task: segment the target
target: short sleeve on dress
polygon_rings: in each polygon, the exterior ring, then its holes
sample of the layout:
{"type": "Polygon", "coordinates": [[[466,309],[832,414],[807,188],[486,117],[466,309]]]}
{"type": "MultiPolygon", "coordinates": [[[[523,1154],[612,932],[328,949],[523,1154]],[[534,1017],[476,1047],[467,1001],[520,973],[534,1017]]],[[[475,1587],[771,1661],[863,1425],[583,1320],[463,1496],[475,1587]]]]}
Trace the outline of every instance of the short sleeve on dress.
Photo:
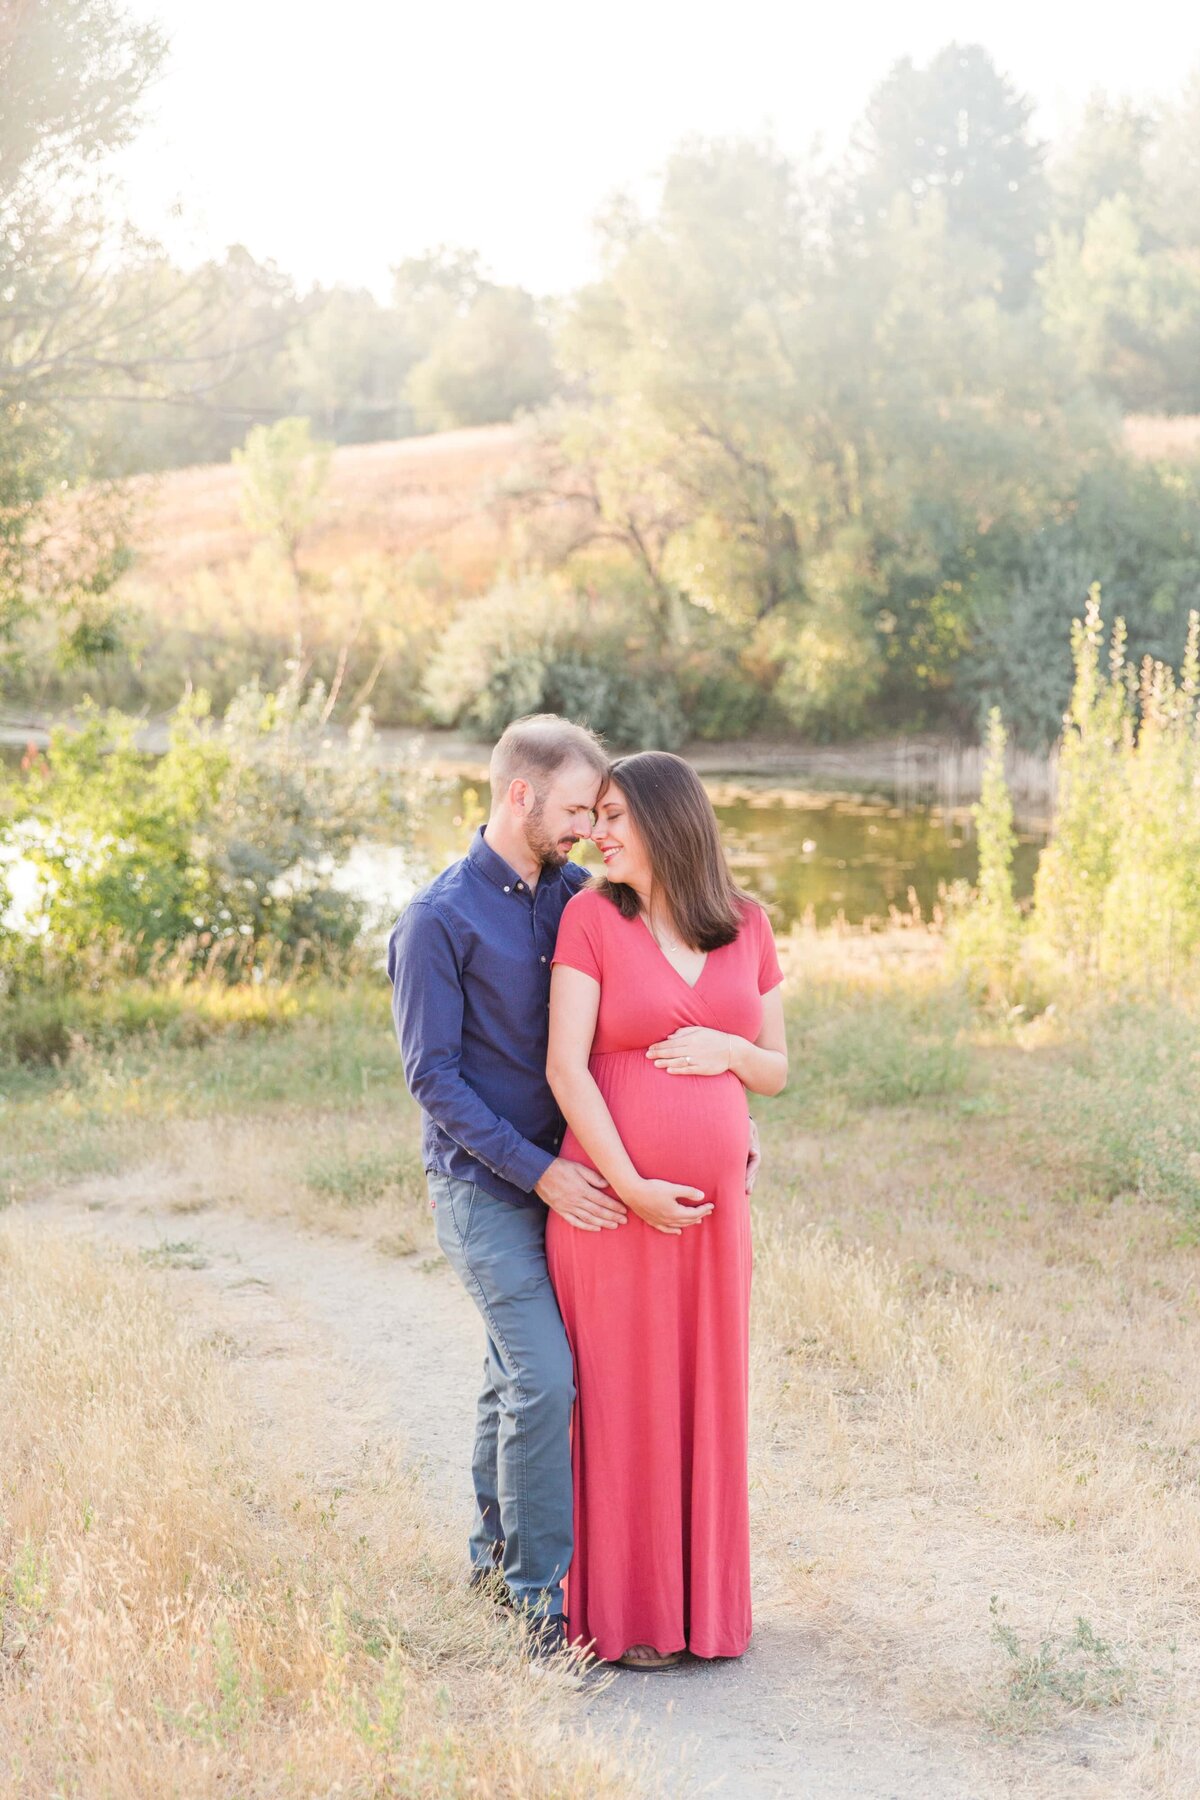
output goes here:
{"type": "Polygon", "coordinates": [[[600,983],[603,960],[601,919],[594,894],[580,893],[572,898],[565,908],[559,925],[552,965],[562,963],[583,973],[600,983]]]}
{"type": "Polygon", "coordinates": [[[773,933],[769,918],[762,906],[757,908],[759,937],[758,982],[759,993],[763,994],[781,983],[784,977],[779,961],[773,933]]]}

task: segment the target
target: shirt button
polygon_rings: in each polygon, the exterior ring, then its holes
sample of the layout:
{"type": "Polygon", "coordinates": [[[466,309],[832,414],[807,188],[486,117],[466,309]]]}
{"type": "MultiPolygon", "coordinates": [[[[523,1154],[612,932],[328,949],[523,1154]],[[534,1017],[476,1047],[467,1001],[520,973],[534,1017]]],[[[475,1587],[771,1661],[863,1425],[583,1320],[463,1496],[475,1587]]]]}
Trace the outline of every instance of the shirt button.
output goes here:
{"type": "Polygon", "coordinates": [[[524,884],[522,882],[518,882],[516,885],[518,891],[523,891],[524,884]]]}
{"type": "Polygon", "coordinates": [[[510,892],[510,886],[506,884],[503,891],[507,893],[510,892]]]}
{"type": "Polygon", "coordinates": [[[540,962],[544,965],[546,961],[546,958],[543,954],[540,958],[540,962]]]}

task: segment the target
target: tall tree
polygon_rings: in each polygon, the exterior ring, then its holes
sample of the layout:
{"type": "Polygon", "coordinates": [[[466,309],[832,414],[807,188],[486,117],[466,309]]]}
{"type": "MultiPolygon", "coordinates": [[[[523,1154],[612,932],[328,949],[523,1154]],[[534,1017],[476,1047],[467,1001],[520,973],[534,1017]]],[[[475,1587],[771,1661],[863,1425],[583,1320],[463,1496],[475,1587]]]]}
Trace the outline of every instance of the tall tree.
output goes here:
{"type": "Polygon", "coordinates": [[[1155,223],[1166,242],[1181,250],[1200,250],[1200,64],[1195,65],[1176,103],[1163,108],[1152,159],[1152,171],[1156,192],[1155,223]]]}
{"type": "Polygon", "coordinates": [[[77,388],[109,375],[120,354],[118,320],[102,295],[96,271],[106,234],[97,195],[102,161],[134,135],[141,101],[161,62],[164,42],[151,27],[135,28],[109,0],[26,0],[0,14],[0,289],[6,301],[0,316],[0,651],[41,592],[61,612],[68,637],[81,652],[95,639],[100,607],[121,565],[119,521],[111,510],[70,520],[50,515],[49,501],[79,468],[66,407],[77,388]]]}
{"type": "Polygon", "coordinates": [[[990,252],[995,264],[992,279],[1006,305],[1019,306],[1028,300],[1047,208],[1043,145],[1030,134],[1031,103],[999,71],[983,46],[951,44],[938,53],[924,70],[907,58],[897,63],[870,100],[856,146],[853,206],[865,228],[884,219],[898,195],[905,195],[919,210],[931,202],[940,202],[950,235],[990,252]]]}
{"type": "Polygon", "coordinates": [[[1102,202],[1125,196],[1138,222],[1145,223],[1152,200],[1146,160],[1156,124],[1151,113],[1126,98],[1113,99],[1098,90],[1088,98],[1079,126],[1048,165],[1055,221],[1065,231],[1079,233],[1102,202]]]}
{"type": "MultiPolygon", "coordinates": [[[[119,221],[110,157],[135,136],[144,99],[162,64],[166,45],[156,28],[135,24],[114,0],[23,0],[0,13],[0,290],[6,301],[0,316],[0,649],[10,646],[19,621],[33,610],[58,617],[67,651],[78,655],[110,640],[111,589],[124,563],[119,496],[101,487],[71,506],[62,497],[98,471],[118,466],[112,408],[203,404],[261,336],[252,308],[232,325],[244,288],[245,262],[186,275],[119,221]]],[[[265,327],[276,342],[278,319],[265,327]]]]}

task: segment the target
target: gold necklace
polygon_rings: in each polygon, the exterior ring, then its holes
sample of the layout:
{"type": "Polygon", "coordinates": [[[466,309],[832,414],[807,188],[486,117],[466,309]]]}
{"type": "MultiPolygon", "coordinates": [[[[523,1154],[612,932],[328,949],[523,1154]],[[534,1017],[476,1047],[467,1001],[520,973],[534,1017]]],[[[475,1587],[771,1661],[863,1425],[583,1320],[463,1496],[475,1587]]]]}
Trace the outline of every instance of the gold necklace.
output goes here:
{"type": "Polygon", "coordinates": [[[665,955],[670,950],[680,950],[685,948],[681,940],[674,938],[669,938],[664,942],[647,913],[646,920],[652,936],[665,955]]]}

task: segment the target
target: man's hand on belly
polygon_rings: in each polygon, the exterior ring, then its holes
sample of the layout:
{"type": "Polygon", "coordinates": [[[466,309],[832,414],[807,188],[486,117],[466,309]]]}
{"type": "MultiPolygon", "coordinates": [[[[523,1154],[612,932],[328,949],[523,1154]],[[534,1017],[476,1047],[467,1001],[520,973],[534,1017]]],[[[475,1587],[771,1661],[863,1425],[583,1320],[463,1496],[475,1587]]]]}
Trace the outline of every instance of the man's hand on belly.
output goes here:
{"type": "Polygon", "coordinates": [[[604,1191],[607,1185],[604,1176],[585,1165],[559,1157],[548,1168],[534,1190],[549,1208],[578,1229],[592,1231],[615,1228],[626,1221],[626,1208],[620,1200],[604,1191]]]}
{"type": "Polygon", "coordinates": [[[757,1125],[753,1117],[749,1118],[749,1133],[748,1156],[746,1175],[746,1193],[751,1193],[755,1184],[761,1164],[761,1143],[757,1125]]]}

